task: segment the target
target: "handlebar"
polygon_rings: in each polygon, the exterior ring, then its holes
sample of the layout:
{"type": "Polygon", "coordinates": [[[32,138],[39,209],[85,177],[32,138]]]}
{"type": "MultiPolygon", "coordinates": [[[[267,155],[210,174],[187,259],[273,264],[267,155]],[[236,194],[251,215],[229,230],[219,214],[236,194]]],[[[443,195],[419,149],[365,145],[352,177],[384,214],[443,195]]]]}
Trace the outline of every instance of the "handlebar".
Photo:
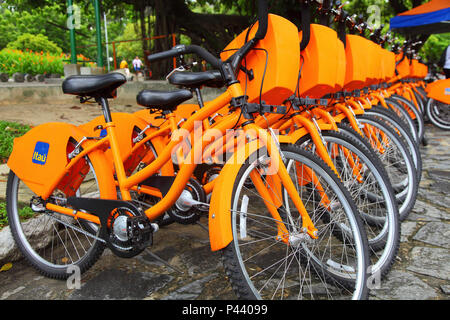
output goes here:
{"type": "Polygon", "coordinates": [[[209,63],[216,69],[220,67],[221,61],[205,49],[199,46],[195,45],[178,45],[169,50],[149,55],[147,58],[150,62],[176,57],[181,55],[193,53],[196,54],[209,63]]]}

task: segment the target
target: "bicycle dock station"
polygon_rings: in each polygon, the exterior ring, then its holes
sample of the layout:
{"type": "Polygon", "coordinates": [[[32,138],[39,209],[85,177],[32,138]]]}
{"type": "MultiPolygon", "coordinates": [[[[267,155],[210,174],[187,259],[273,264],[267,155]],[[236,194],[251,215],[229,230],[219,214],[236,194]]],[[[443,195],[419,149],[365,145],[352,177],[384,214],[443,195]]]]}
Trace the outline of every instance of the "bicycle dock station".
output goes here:
{"type": "MultiPolygon", "coordinates": [[[[15,96],[23,95],[21,109],[41,98],[62,106],[72,105],[70,115],[53,112],[54,121],[34,119],[31,130],[16,139],[7,163],[1,167],[0,189],[4,194],[9,225],[0,231],[0,240],[17,250],[3,255],[4,262],[15,261],[0,276],[0,299],[49,299],[248,300],[327,299],[380,300],[449,299],[450,203],[446,194],[450,186],[449,131],[440,126],[425,123],[425,118],[443,114],[435,103],[449,104],[441,89],[446,89],[446,80],[426,81],[428,69],[417,54],[421,44],[408,39],[401,43],[356,16],[350,16],[340,2],[300,0],[300,21],[291,21],[270,11],[269,0],[257,0],[257,19],[238,35],[217,56],[200,46],[179,44],[166,51],[149,54],[146,58],[152,65],[168,59],[175,65],[164,81],[127,82],[127,77],[118,71],[100,75],[72,75],[53,87],[60,87],[63,94],[49,93],[44,83],[27,93],[12,85],[4,103],[10,105],[15,96]],[[209,66],[208,70],[194,71],[191,56],[209,66]],[[22,217],[29,210],[32,218],[22,217]]],[[[6,119],[16,120],[21,111],[0,111],[6,119]]],[[[96,18],[100,11],[96,0],[96,18]]]]}

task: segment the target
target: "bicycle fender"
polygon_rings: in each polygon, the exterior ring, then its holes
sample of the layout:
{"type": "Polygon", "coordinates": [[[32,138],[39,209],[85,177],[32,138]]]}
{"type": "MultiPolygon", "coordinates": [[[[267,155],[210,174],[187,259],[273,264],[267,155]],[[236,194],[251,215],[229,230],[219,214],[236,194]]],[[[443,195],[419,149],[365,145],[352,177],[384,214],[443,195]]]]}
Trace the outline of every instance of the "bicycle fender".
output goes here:
{"type": "Polygon", "coordinates": [[[450,104],[450,79],[441,79],[443,80],[438,80],[434,82],[427,85],[426,89],[428,97],[440,102],[447,103],[445,104],[450,104]]]}
{"type": "Polygon", "coordinates": [[[223,167],[215,183],[211,199],[209,213],[209,233],[211,249],[213,251],[219,250],[227,246],[233,239],[231,221],[231,204],[234,186],[238,173],[242,165],[261,145],[256,142],[258,141],[252,141],[239,148],[223,167]]]}
{"type": "Polygon", "coordinates": [[[66,166],[69,162],[68,155],[70,151],[69,144],[69,139],[72,138],[79,141],[88,134],[85,131],[72,124],[55,122],[40,125],[32,129],[22,136],[14,139],[13,150],[7,162],[8,167],[36,194],[46,199],[58,185],[62,177],[68,176],[70,172],[66,172],[66,166]]]}

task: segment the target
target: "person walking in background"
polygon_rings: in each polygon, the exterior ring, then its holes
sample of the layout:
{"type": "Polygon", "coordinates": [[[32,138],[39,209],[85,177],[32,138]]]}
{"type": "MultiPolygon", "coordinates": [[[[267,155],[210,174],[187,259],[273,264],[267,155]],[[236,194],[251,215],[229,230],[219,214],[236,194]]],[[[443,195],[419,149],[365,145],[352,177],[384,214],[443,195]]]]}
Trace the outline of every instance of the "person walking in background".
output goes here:
{"type": "Polygon", "coordinates": [[[143,64],[141,60],[140,60],[138,56],[137,55],[135,59],[132,61],[134,69],[137,75],[137,73],[142,73],[141,70],[142,64],[143,64]]]}
{"type": "Polygon", "coordinates": [[[443,69],[446,79],[450,78],[450,46],[449,44],[442,54],[440,59],[439,64],[443,69]]]}

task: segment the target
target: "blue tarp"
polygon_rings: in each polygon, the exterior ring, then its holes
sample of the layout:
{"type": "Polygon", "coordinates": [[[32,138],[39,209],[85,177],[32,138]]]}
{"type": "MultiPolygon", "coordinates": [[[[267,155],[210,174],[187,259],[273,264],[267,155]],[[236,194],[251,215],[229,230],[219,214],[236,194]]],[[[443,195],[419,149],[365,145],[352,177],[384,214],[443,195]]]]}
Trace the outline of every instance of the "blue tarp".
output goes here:
{"type": "Polygon", "coordinates": [[[390,29],[396,32],[407,34],[429,34],[450,32],[450,0],[432,0],[405,12],[399,14],[390,20],[390,29]]]}
{"type": "Polygon", "coordinates": [[[414,15],[403,15],[394,17],[390,21],[390,29],[403,28],[414,27],[433,24],[447,21],[450,26],[450,8],[446,8],[437,11],[426,13],[414,15]]]}

